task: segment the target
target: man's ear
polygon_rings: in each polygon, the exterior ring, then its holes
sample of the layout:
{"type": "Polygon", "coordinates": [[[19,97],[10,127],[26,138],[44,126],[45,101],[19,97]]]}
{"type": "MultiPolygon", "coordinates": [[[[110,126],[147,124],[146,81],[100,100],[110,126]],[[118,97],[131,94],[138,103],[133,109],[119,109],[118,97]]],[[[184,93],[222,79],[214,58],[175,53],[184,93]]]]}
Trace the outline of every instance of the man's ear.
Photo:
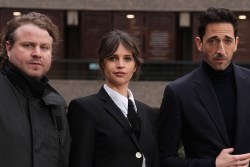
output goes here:
{"type": "Polygon", "coordinates": [[[7,53],[8,58],[9,56],[8,52],[11,50],[12,46],[9,41],[6,41],[5,45],[7,53]]]}
{"type": "Polygon", "coordinates": [[[201,41],[200,37],[196,37],[195,40],[196,45],[198,50],[201,52],[202,52],[202,39],[201,41]]]}
{"type": "Polygon", "coordinates": [[[239,37],[237,36],[235,40],[235,44],[234,53],[237,49],[237,48],[239,41],[239,37]]]}

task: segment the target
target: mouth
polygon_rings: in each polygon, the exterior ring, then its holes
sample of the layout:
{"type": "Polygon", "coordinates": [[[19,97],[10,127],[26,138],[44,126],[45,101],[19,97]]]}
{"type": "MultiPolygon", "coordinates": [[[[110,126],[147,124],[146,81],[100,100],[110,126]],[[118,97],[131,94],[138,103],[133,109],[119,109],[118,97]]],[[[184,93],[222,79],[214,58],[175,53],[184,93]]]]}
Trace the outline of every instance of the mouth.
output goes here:
{"type": "Polygon", "coordinates": [[[34,69],[38,69],[43,65],[41,63],[35,62],[31,62],[33,63],[29,63],[30,67],[30,68],[34,69]]]}
{"type": "Polygon", "coordinates": [[[28,64],[35,65],[41,65],[41,63],[37,62],[31,62],[28,64]]]}
{"type": "Polygon", "coordinates": [[[214,61],[221,61],[219,62],[224,61],[227,59],[223,58],[214,58],[214,61]]]}
{"type": "Polygon", "coordinates": [[[115,72],[114,74],[117,76],[123,76],[127,73],[123,72],[115,72]]]}

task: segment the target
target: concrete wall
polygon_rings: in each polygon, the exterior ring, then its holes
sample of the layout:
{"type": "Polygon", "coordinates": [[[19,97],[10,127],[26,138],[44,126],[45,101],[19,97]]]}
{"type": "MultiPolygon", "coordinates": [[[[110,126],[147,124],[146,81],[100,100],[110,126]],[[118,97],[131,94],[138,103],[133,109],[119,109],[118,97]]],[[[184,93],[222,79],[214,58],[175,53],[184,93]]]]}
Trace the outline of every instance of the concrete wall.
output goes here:
{"type": "MultiPolygon", "coordinates": [[[[100,88],[103,84],[103,82],[94,81],[82,80],[50,80],[50,84],[63,96],[64,96],[68,104],[73,99],[78,97],[85,96],[96,93],[98,92],[100,88]]],[[[163,94],[165,87],[168,83],[169,82],[149,81],[131,81],[129,87],[133,93],[135,98],[140,101],[145,103],[154,108],[159,108],[162,100],[163,94]]]]}
{"type": "Polygon", "coordinates": [[[228,8],[235,11],[250,11],[250,0],[0,0],[0,7],[15,8],[34,8],[54,9],[77,10],[136,10],[141,11],[139,10],[146,11],[201,11],[211,6],[228,8]]]}

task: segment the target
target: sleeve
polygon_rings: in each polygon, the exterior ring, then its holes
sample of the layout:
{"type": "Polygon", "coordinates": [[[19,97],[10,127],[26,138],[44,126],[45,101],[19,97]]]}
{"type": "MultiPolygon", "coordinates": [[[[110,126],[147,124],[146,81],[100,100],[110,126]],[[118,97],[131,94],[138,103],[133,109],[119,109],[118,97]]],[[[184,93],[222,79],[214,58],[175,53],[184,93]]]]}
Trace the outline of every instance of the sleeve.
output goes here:
{"type": "Polygon", "coordinates": [[[206,167],[210,167],[214,166],[214,161],[210,159],[195,159],[179,157],[178,152],[181,143],[181,139],[183,127],[182,121],[183,123],[182,111],[182,107],[177,95],[175,93],[170,86],[167,86],[165,90],[162,102],[160,109],[160,113],[159,117],[157,130],[158,136],[160,163],[161,167],[199,167],[197,166],[206,167]]]}
{"type": "Polygon", "coordinates": [[[95,148],[94,146],[95,140],[95,128],[93,120],[89,111],[88,110],[84,101],[76,100],[74,100],[70,102],[68,110],[68,116],[69,126],[71,134],[72,139],[70,155],[69,167],[91,167],[93,166],[92,161],[93,163],[93,156],[95,148]]]}

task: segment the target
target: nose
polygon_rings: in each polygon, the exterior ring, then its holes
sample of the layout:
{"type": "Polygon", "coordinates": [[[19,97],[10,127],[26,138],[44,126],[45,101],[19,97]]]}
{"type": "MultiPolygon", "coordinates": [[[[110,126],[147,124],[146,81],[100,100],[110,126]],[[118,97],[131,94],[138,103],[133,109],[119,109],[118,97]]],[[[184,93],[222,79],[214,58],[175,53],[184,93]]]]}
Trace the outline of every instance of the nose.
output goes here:
{"type": "Polygon", "coordinates": [[[33,57],[41,57],[42,55],[41,48],[39,46],[35,46],[37,47],[34,47],[32,54],[33,57]]]}
{"type": "Polygon", "coordinates": [[[225,47],[222,41],[221,41],[218,46],[217,53],[220,54],[224,55],[225,53],[225,47]]]}
{"type": "Polygon", "coordinates": [[[120,58],[117,62],[117,67],[120,68],[124,67],[124,61],[121,59],[120,58]]]}

